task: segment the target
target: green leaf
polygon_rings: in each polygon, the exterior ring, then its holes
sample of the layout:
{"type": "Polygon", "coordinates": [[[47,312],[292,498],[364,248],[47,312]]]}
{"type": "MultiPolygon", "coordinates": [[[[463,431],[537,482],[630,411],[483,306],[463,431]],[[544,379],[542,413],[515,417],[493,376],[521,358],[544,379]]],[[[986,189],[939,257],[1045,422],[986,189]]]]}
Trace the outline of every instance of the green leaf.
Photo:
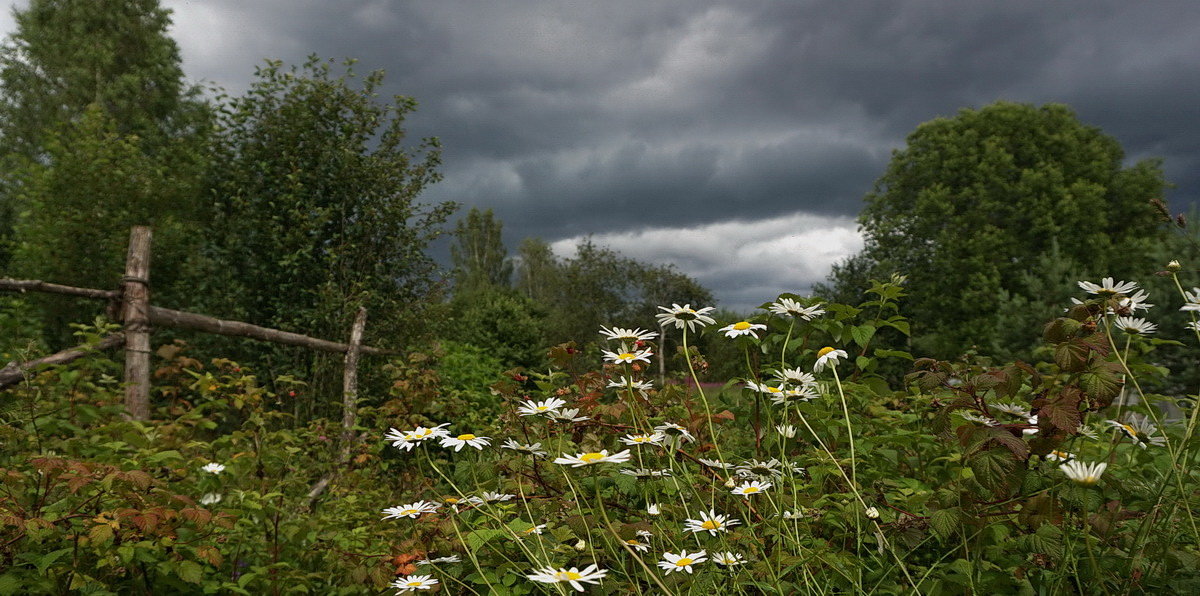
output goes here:
{"type": "Polygon", "coordinates": [[[851,328],[851,334],[854,341],[861,347],[866,347],[868,343],[876,332],[876,327],[869,324],[864,324],[851,328]]]}
{"type": "Polygon", "coordinates": [[[951,537],[958,532],[962,525],[963,512],[959,507],[951,508],[934,511],[929,518],[930,527],[933,531],[940,539],[945,540],[951,537]]]}
{"type": "Polygon", "coordinates": [[[911,361],[915,359],[908,351],[882,349],[878,349],[873,352],[876,357],[886,357],[899,358],[911,361]]]}
{"type": "Polygon", "coordinates": [[[202,581],[203,573],[203,568],[199,563],[188,560],[184,560],[178,564],[177,572],[178,576],[185,582],[197,584],[202,581]]]}
{"type": "Polygon", "coordinates": [[[72,551],[72,548],[64,548],[46,554],[38,558],[35,564],[40,575],[45,575],[47,569],[55,563],[58,559],[72,551]]]}

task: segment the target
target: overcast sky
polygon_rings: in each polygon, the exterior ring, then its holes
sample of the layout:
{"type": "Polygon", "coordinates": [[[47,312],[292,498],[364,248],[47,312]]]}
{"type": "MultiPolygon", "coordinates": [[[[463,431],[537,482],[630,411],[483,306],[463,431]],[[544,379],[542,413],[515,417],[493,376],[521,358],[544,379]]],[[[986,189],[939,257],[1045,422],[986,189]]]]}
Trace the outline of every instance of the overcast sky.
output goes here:
{"type": "Polygon", "coordinates": [[[853,218],[892,152],[921,121],[999,100],[1069,103],[1084,122],[1099,126],[1122,143],[1131,159],[1164,157],[1172,208],[1180,211],[1200,192],[1200,2],[1061,1],[794,1],[620,0],[560,2],[485,0],[170,0],[186,72],[193,80],[216,82],[235,92],[247,88],[256,65],[268,57],[297,63],[309,54],[358,58],[362,69],[386,69],[388,91],[413,96],[421,103],[409,126],[414,136],[438,135],[445,145],[444,179],[424,197],[493,209],[504,222],[510,249],[531,234],[550,240],[561,254],[583,235],[643,260],[674,263],[714,290],[723,306],[745,309],[785,291],[806,291],[837,262],[862,246],[853,218]]]}

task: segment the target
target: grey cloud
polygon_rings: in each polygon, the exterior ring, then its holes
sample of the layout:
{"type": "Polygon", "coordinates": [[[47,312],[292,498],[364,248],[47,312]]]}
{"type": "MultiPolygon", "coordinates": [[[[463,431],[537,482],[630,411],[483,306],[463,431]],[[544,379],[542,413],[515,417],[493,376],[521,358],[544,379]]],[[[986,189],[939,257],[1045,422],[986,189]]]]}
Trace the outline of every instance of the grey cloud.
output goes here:
{"type": "Polygon", "coordinates": [[[267,56],[298,62],[311,51],[327,57],[359,57],[362,69],[386,68],[389,91],[417,97],[422,107],[409,121],[413,136],[437,135],[445,142],[445,179],[426,198],[494,208],[504,220],[511,245],[527,234],[551,239],[664,226],[694,226],[737,218],[769,218],[797,212],[851,216],[904,137],[922,121],[998,100],[1070,103],[1084,121],[1100,127],[1120,140],[1131,159],[1164,156],[1174,209],[1184,209],[1200,191],[1200,3],[1187,0],[1141,3],[1113,0],[1077,3],[1024,0],[999,3],[922,0],[899,2],[688,0],[582,2],[323,0],[170,1],[178,10],[188,72],[240,88],[249,83],[254,65],[267,56]]]}

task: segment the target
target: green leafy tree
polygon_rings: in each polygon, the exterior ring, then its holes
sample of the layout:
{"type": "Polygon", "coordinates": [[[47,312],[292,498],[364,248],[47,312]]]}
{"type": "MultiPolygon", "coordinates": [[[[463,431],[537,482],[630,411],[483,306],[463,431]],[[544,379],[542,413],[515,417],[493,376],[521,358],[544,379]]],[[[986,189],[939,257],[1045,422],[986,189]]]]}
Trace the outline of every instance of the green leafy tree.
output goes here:
{"type": "Polygon", "coordinates": [[[867,206],[858,218],[867,243],[862,253],[839,269],[825,293],[841,296],[861,285],[862,277],[886,278],[893,271],[908,275],[908,312],[913,320],[915,347],[926,354],[949,355],[973,345],[987,347],[1003,339],[1000,330],[1008,324],[995,316],[1009,297],[1030,298],[1042,286],[1041,257],[1058,245],[1062,260],[1078,264],[1081,273],[1096,275],[1148,275],[1154,267],[1142,257],[1160,236],[1158,215],[1148,199],[1160,197],[1165,185],[1158,160],[1146,160],[1125,168],[1123,151],[1117,141],[1096,128],[1080,123],[1068,107],[1056,104],[1040,106],[999,102],[979,109],[964,109],[954,118],[939,118],[920,125],[908,138],[906,148],[896,151],[886,171],[866,198],[867,206]]]}
{"type": "Polygon", "coordinates": [[[507,287],[510,283],[513,268],[502,240],[503,223],[496,218],[491,210],[482,211],[473,207],[466,216],[458,221],[454,234],[456,240],[451,246],[451,253],[454,269],[455,294],[467,294],[486,287],[507,287]]]}
{"type": "MultiPolygon", "coordinates": [[[[455,207],[450,203],[426,205],[417,201],[422,190],[439,179],[440,147],[436,139],[424,139],[414,149],[406,146],[405,117],[417,107],[413,99],[396,95],[389,103],[377,100],[384,73],[378,70],[359,79],[348,62],[339,74],[332,63],[312,56],[304,65],[288,67],[273,61],[258,70],[257,79],[245,96],[223,100],[210,176],[212,204],[204,252],[193,262],[191,284],[204,309],[259,324],[329,338],[344,337],[358,305],[369,307],[368,344],[400,346],[429,332],[441,293],[434,261],[424,252],[455,207]]],[[[336,383],[336,360],[288,350],[264,350],[257,346],[241,360],[296,370],[321,370],[318,386],[331,389],[336,383]]]]}
{"type": "MultiPolygon", "coordinates": [[[[208,120],[207,105],[198,99],[198,89],[184,83],[178,47],[168,35],[170,13],[155,0],[33,0],[25,9],[13,11],[17,27],[0,50],[0,235],[0,268],[12,259],[10,273],[48,278],[58,282],[114,287],[119,278],[130,225],[153,224],[156,228],[156,293],[163,295],[189,246],[169,228],[195,217],[208,120]]],[[[66,322],[91,318],[94,307],[47,299],[49,335],[60,339],[69,336],[66,322]]]]}

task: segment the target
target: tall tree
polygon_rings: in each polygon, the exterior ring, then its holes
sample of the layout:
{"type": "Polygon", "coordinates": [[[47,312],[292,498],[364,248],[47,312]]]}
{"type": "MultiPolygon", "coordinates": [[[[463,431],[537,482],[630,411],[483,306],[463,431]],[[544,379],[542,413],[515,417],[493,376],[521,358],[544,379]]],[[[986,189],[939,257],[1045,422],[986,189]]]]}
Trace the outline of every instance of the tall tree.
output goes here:
{"type": "MultiPolygon", "coordinates": [[[[377,71],[359,78],[349,62],[335,70],[335,64],[312,57],[300,67],[271,62],[257,71],[257,79],[245,96],[224,100],[209,181],[213,195],[205,250],[194,262],[192,283],[206,310],[264,325],[328,337],[342,337],[358,305],[370,308],[367,343],[398,345],[429,330],[429,311],[439,290],[435,264],[424,250],[439,233],[455,206],[450,203],[422,205],[417,198],[427,186],[439,180],[440,146],[435,138],[408,147],[404,119],[417,106],[413,99],[396,95],[389,103],[377,100],[384,73],[377,71]]],[[[269,360],[303,372],[312,371],[310,356],[287,350],[271,355],[257,349],[241,356],[261,363],[269,360]]]]}
{"type": "MultiPolygon", "coordinates": [[[[0,232],[0,266],[20,275],[43,277],[66,283],[112,287],[117,283],[130,225],[144,224],[157,226],[156,289],[167,288],[187,248],[185,237],[171,233],[196,214],[208,113],[195,88],[184,84],[178,47],[167,34],[170,13],[153,0],[32,0],[26,9],[14,11],[17,28],[0,49],[0,232]]],[[[68,337],[67,321],[90,318],[94,306],[44,299],[50,336],[68,337]]]]}
{"type": "Polygon", "coordinates": [[[835,272],[832,293],[848,293],[847,283],[857,283],[865,271],[885,277],[894,270],[909,275],[909,305],[917,348],[944,357],[972,345],[989,346],[1004,323],[995,317],[1005,296],[1027,296],[1043,284],[1019,273],[1034,271],[1045,262],[1041,256],[1057,245],[1062,253],[1055,259],[1076,264],[1083,274],[1148,275],[1154,267],[1143,258],[1159,234],[1157,213],[1147,199],[1161,197],[1165,185],[1158,160],[1146,160],[1125,168],[1120,144],[1097,128],[1080,123],[1068,106],[1053,104],[1043,106],[998,102],[977,110],[965,109],[953,118],[939,118],[920,125],[908,138],[906,148],[894,152],[888,168],[869,195],[859,220],[867,245],[857,258],[835,272]]]}
{"type": "Polygon", "coordinates": [[[494,216],[491,209],[483,211],[473,207],[465,217],[458,221],[454,232],[455,240],[451,247],[451,252],[456,295],[470,293],[487,287],[509,287],[513,268],[502,239],[503,223],[494,216]]]}

